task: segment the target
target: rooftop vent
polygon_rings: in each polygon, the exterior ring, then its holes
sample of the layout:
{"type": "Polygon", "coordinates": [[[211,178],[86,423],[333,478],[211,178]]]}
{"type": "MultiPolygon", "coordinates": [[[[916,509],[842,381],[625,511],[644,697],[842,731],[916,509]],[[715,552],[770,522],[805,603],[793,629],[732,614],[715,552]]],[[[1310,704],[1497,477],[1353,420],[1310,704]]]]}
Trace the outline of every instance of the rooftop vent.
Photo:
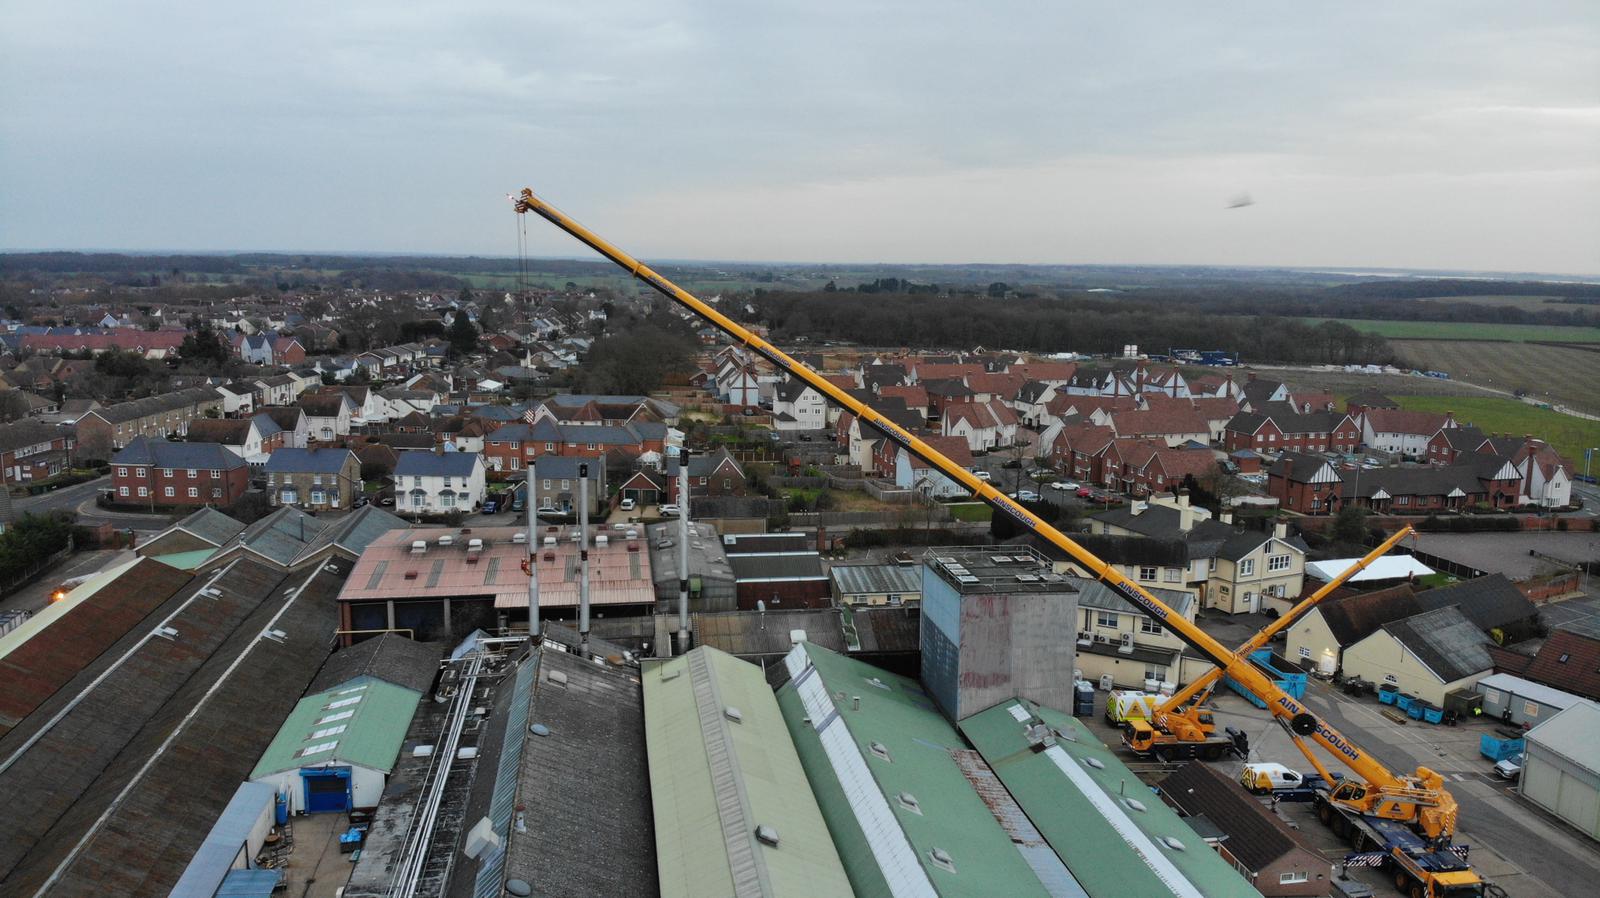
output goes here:
{"type": "Polygon", "coordinates": [[[527,534],[524,532],[517,532],[512,535],[511,540],[513,544],[525,544],[527,541],[527,534]]]}
{"type": "Polygon", "coordinates": [[[552,563],[556,560],[556,556],[554,552],[546,552],[543,557],[543,561],[548,563],[552,563]]]}
{"type": "Polygon", "coordinates": [[[888,747],[882,743],[874,741],[869,744],[869,748],[872,754],[886,761],[892,761],[888,747]]]}
{"type": "Polygon", "coordinates": [[[415,570],[407,570],[404,575],[404,580],[416,580],[418,576],[418,572],[415,570]]]}
{"type": "Polygon", "coordinates": [[[600,534],[595,536],[594,542],[597,547],[607,546],[609,543],[609,539],[607,535],[603,534],[600,534]]]}
{"type": "Polygon", "coordinates": [[[202,594],[213,598],[217,598],[221,597],[223,593],[220,589],[213,587],[208,587],[200,591],[202,594]]]}
{"type": "Polygon", "coordinates": [[[919,815],[923,814],[919,802],[915,796],[908,792],[903,791],[897,794],[898,803],[907,810],[919,815]]]}
{"type": "Polygon", "coordinates": [[[454,535],[446,534],[440,536],[437,541],[439,546],[452,546],[454,542],[454,535]]]}
{"type": "Polygon", "coordinates": [[[791,645],[802,643],[807,641],[807,632],[803,629],[791,629],[789,634],[791,645]]]}
{"type": "Polygon", "coordinates": [[[951,856],[944,850],[935,846],[929,850],[928,855],[931,862],[936,866],[950,873],[955,873],[956,869],[951,856]]]}
{"type": "Polygon", "coordinates": [[[564,671],[554,670],[549,673],[548,678],[550,682],[560,685],[565,685],[568,681],[568,677],[564,671]]]}
{"type": "Polygon", "coordinates": [[[625,531],[625,537],[630,540],[636,539],[638,536],[638,531],[635,529],[629,529],[625,531]]]}
{"type": "Polygon", "coordinates": [[[1161,839],[1162,843],[1173,850],[1182,851],[1186,851],[1186,847],[1183,842],[1176,838],[1171,836],[1166,836],[1161,839]]]}
{"type": "Polygon", "coordinates": [[[1084,764],[1092,768],[1101,770],[1105,769],[1105,764],[1098,759],[1093,757],[1086,757],[1082,759],[1084,764]]]}
{"type": "Polygon", "coordinates": [[[425,554],[427,547],[427,542],[424,540],[416,540],[411,543],[410,554],[425,554]]]}
{"type": "Polygon", "coordinates": [[[473,538],[468,541],[468,551],[481,551],[484,547],[484,541],[480,538],[473,538]]]}
{"type": "Polygon", "coordinates": [[[665,682],[673,680],[677,678],[681,675],[681,670],[675,668],[670,670],[666,670],[662,672],[661,677],[662,681],[665,682]]]}
{"type": "Polygon", "coordinates": [[[1143,812],[1147,811],[1147,806],[1142,802],[1136,799],[1130,798],[1125,799],[1125,804],[1134,811],[1143,812]]]}
{"type": "Polygon", "coordinates": [[[725,718],[730,721],[736,723],[742,723],[742,712],[737,707],[731,706],[726,706],[723,713],[725,718]]]}
{"type": "Polygon", "coordinates": [[[263,638],[279,643],[283,643],[286,639],[288,635],[286,631],[279,629],[270,629],[263,634],[263,638]]]}
{"type": "Polygon", "coordinates": [[[777,847],[779,843],[779,836],[778,832],[774,827],[767,825],[758,825],[756,828],[756,836],[759,842],[770,847],[777,847]]]}
{"type": "Polygon", "coordinates": [[[543,545],[549,547],[555,546],[557,543],[557,538],[553,536],[547,536],[543,538],[543,545]]]}
{"type": "Polygon", "coordinates": [[[530,733],[537,736],[545,737],[550,735],[550,731],[548,727],[541,723],[534,723],[529,728],[530,733]]]}
{"type": "Polygon", "coordinates": [[[1032,574],[1019,574],[1014,577],[1019,582],[1025,582],[1030,583],[1035,582],[1039,582],[1040,578],[1036,575],[1032,574]]]}
{"type": "Polygon", "coordinates": [[[163,626],[154,631],[153,635],[170,640],[175,640],[179,634],[178,630],[170,626],[163,626]]]}

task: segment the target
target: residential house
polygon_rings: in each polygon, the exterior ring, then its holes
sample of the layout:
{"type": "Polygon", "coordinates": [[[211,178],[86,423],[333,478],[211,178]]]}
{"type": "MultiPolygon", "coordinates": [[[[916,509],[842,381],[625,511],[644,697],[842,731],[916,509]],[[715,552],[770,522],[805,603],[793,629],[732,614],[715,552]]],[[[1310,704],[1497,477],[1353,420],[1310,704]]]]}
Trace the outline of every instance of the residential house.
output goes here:
{"type": "Polygon", "coordinates": [[[349,435],[352,417],[355,411],[354,404],[348,395],[342,393],[308,393],[300,398],[299,405],[306,415],[309,439],[316,442],[332,442],[349,435]]]}
{"type": "MultiPolygon", "coordinates": [[[[1079,619],[1074,667],[1081,671],[1085,679],[1097,683],[1108,675],[1117,686],[1144,689],[1148,684],[1181,683],[1185,678],[1182,662],[1184,645],[1174,632],[1140,611],[1112,590],[1093,578],[1076,578],[1069,581],[1078,588],[1079,619]]],[[[1199,604],[1193,593],[1146,583],[1140,585],[1192,623],[1199,604]]],[[[1078,573],[1079,569],[1069,561],[1057,560],[1057,570],[1078,573]]]]}
{"type": "Polygon", "coordinates": [[[244,361],[263,366],[289,366],[301,364],[306,360],[306,347],[295,337],[261,333],[252,335],[234,334],[233,341],[235,350],[244,361]]]}
{"type": "Polygon", "coordinates": [[[356,455],[346,448],[280,449],[274,452],[263,468],[267,479],[266,490],[272,506],[291,506],[314,511],[352,507],[356,498],[362,494],[361,465],[356,455]]]}
{"type": "MultiPolygon", "coordinates": [[[[742,468],[725,448],[711,453],[694,453],[689,456],[688,471],[691,498],[710,497],[745,496],[748,492],[748,484],[746,475],[742,468]]],[[[675,457],[667,460],[665,473],[668,503],[680,503],[678,481],[679,459],[675,457]]]]}
{"type": "Polygon", "coordinates": [[[485,469],[481,455],[440,451],[428,452],[399,452],[394,474],[395,480],[396,511],[414,514],[441,514],[456,511],[469,512],[480,504],[486,496],[485,469]]]}
{"type": "Polygon", "coordinates": [[[774,429],[781,431],[818,430],[826,426],[827,403],[822,394],[808,384],[793,377],[788,377],[776,385],[773,403],[773,415],[774,429]]]}
{"type": "Polygon", "coordinates": [[[1425,610],[1417,601],[1415,593],[1409,583],[1369,592],[1358,592],[1347,588],[1338,590],[1295,622],[1286,634],[1285,656],[1299,663],[1312,665],[1321,670],[1335,672],[1341,668],[1344,650],[1376,632],[1383,624],[1409,617],[1425,610]]]}
{"type": "Polygon", "coordinates": [[[310,424],[304,410],[298,406],[269,406],[258,410],[257,417],[264,416],[271,419],[281,432],[282,446],[288,448],[304,448],[308,445],[310,437],[310,424]]]}
{"type": "MultiPolygon", "coordinates": [[[[885,440],[895,452],[893,472],[895,485],[902,489],[913,489],[932,498],[955,498],[969,495],[969,489],[952,480],[926,462],[898,444],[885,440]]],[[[974,471],[975,463],[968,441],[960,435],[944,436],[922,436],[927,444],[964,470],[974,471]]]]}
{"type": "Polygon", "coordinates": [[[189,441],[218,443],[248,461],[259,464],[265,462],[265,457],[283,447],[284,439],[283,432],[269,415],[262,414],[244,418],[201,419],[190,423],[188,435],[189,441]]]}
{"type": "Polygon", "coordinates": [[[112,458],[112,487],[117,503],[168,507],[175,506],[231,505],[247,490],[249,482],[248,467],[240,456],[215,443],[171,442],[136,436],[112,458]]]}
{"type": "Polygon", "coordinates": [[[1371,448],[1420,460],[1426,458],[1430,442],[1441,429],[1457,426],[1452,412],[1447,412],[1442,415],[1436,413],[1398,409],[1366,408],[1361,412],[1359,420],[1362,433],[1361,442],[1371,448]]]}
{"type": "Polygon", "coordinates": [[[589,514],[597,516],[609,507],[605,458],[547,455],[537,459],[532,470],[534,509],[551,509],[564,514],[575,515],[579,507],[581,470],[587,467],[589,514]]]}
{"type": "Polygon", "coordinates": [[[0,481],[12,484],[48,478],[70,468],[76,455],[76,436],[73,428],[44,424],[29,420],[0,424],[0,481]]]}
{"type": "Polygon", "coordinates": [[[221,415],[223,400],[212,387],[194,387],[165,394],[113,404],[88,411],[76,422],[80,457],[88,459],[109,459],[114,451],[130,444],[133,439],[141,436],[151,439],[163,439],[170,435],[186,435],[189,423],[208,416],[208,412],[221,415]]]}
{"type": "Polygon", "coordinates": [[[1302,412],[1289,403],[1264,403],[1249,411],[1241,411],[1228,420],[1223,433],[1223,446],[1228,452],[1249,449],[1259,452],[1353,452],[1362,441],[1360,426],[1349,415],[1327,411],[1302,412]]]}
{"type": "Polygon", "coordinates": [[[1206,418],[1186,403],[1167,402],[1152,408],[1114,412],[1111,416],[1110,425],[1118,437],[1155,439],[1160,440],[1168,447],[1178,447],[1190,442],[1205,446],[1210,440],[1210,425],[1206,418]]]}
{"type": "Polygon", "coordinates": [[[1445,695],[1457,689],[1474,687],[1478,680],[1492,672],[1494,665],[1486,647],[1492,642],[1457,606],[1449,605],[1383,624],[1380,629],[1346,648],[1343,653],[1342,666],[1346,676],[1357,676],[1380,685],[1390,685],[1436,707],[1442,707],[1445,695]]]}
{"type": "Polygon", "coordinates": [[[225,416],[234,417],[251,414],[256,404],[256,386],[247,383],[238,382],[217,386],[216,390],[223,400],[222,411],[225,416]]]}
{"type": "Polygon", "coordinates": [[[1018,421],[1016,414],[1001,401],[991,400],[987,402],[968,401],[949,404],[942,409],[941,435],[962,437],[972,452],[986,451],[999,447],[1012,445],[1015,441],[1018,421]]]}
{"type": "Polygon", "coordinates": [[[1342,481],[1338,488],[1340,507],[1350,504],[1387,514],[1426,514],[1461,510],[1478,505],[1507,508],[1517,505],[1522,494],[1521,475],[1509,460],[1494,456],[1479,456],[1471,461],[1446,467],[1388,467],[1369,470],[1358,469],[1342,472],[1342,481]]]}
{"type": "Polygon", "coordinates": [[[1343,479],[1339,470],[1321,456],[1286,452],[1268,469],[1267,495],[1277,499],[1283,508],[1295,512],[1310,515],[1331,514],[1338,506],[1343,479]]]}

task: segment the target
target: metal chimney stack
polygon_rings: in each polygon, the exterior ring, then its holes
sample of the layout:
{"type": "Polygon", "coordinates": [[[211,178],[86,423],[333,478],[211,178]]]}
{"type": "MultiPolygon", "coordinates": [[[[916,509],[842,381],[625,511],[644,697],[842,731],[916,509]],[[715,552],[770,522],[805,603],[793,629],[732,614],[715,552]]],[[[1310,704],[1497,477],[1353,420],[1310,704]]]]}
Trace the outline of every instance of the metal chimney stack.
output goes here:
{"type": "Polygon", "coordinates": [[[678,477],[679,535],[679,605],[678,654],[689,652],[689,568],[690,546],[689,509],[689,468],[690,452],[687,446],[680,448],[678,477]]]}
{"type": "Polygon", "coordinates": [[[527,514],[526,535],[528,555],[528,571],[529,577],[528,598],[530,644],[537,647],[541,642],[538,574],[537,569],[539,540],[534,497],[534,469],[530,466],[527,470],[524,501],[527,514]]]}
{"type": "Polygon", "coordinates": [[[579,464],[579,485],[578,521],[580,544],[579,622],[580,647],[581,657],[587,662],[589,655],[590,605],[589,538],[588,484],[589,464],[579,464]]]}

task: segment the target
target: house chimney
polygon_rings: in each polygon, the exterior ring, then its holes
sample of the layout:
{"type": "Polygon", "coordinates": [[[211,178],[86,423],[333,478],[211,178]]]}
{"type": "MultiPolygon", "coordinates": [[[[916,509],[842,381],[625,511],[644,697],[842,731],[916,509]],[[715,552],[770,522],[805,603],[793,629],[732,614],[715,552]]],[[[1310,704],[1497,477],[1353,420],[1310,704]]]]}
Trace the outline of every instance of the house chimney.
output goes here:
{"type": "Polygon", "coordinates": [[[1221,523],[1231,525],[1233,522],[1233,512],[1229,510],[1220,512],[1219,519],[1221,523]]]}
{"type": "Polygon", "coordinates": [[[1287,521],[1281,519],[1274,522],[1273,534],[1274,538],[1281,540],[1286,540],[1288,535],[1288,525],[1287,521]]]}
{"type": "Polygon", "coordinates": [[[1192,530],[1195,517],[1195,509],[1191,506],[1189,493],[1187,489],[1180,489],[1177,493],[1177,497],[1179,516],[1179,531],[1186,533],[1192,530]]]}
{"type": "Polygon", "coordinates": [[[1138,516],[1146,510],[1146,503],[1143,501],[1133,501],[1130,505],[1130,513],[1134,516],[1138,516]]]}

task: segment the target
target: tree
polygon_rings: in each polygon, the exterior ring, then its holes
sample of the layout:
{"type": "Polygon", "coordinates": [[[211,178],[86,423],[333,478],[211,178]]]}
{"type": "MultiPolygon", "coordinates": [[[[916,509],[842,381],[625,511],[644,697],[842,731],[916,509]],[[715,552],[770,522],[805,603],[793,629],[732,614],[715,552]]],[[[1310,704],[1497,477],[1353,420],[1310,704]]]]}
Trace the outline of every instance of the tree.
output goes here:
{"type": "Polygon", "coordinates": [[[1362,544],[1366,533],[1365,522],[1368,512],[1364,509],[1354,506],[1347,506],[1339,510],[1335,518],[1332,530],[1333,537],[1339,542],[1355,544],[1362,544]]]}
{"type": "Polygon", "coordinates": [[[232,361],[233,355],[228,345],[208,321],[195,317],[188,322],[189,331],[180,345],[179,354],[186,362],[206,370],[217,371],[232,361]]]}
{"type": "Polygon", "coordinates": [[[447,338],[450,344],[452,352],[461,355],[470,354],[477,348],[479,333],[477,328],[468,317],[465,312],[457,311],[447,331],[447,338]]]}

